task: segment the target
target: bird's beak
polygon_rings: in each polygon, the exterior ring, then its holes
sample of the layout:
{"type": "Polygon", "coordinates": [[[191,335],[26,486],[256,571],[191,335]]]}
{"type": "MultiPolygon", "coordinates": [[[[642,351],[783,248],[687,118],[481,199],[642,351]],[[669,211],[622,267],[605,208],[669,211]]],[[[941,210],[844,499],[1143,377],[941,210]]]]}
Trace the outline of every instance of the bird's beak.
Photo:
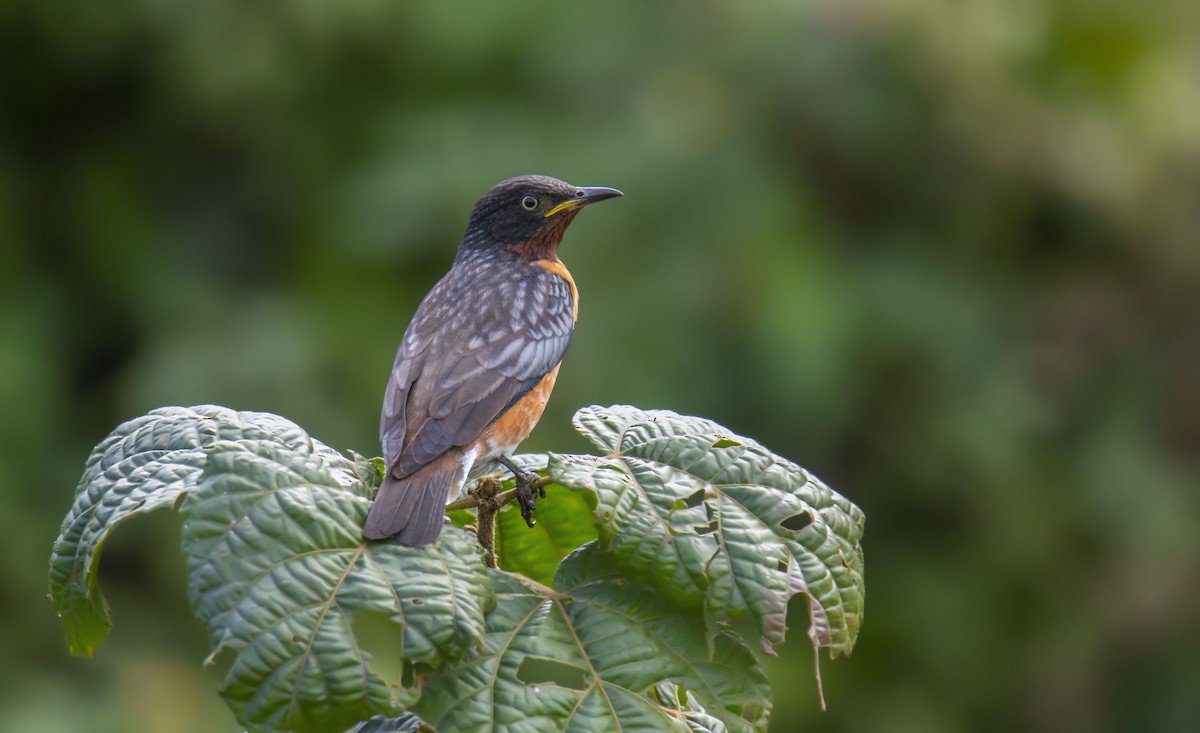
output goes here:
{"type": "Polygon", "coordinates": [[[577,187],[574,198],[565,201],[554,207],[545,214],[543,218],[548,218],[559,213],[579,208],[599,201],[622,196],[622,192],[614,188],[602,187],[577,187]]]}

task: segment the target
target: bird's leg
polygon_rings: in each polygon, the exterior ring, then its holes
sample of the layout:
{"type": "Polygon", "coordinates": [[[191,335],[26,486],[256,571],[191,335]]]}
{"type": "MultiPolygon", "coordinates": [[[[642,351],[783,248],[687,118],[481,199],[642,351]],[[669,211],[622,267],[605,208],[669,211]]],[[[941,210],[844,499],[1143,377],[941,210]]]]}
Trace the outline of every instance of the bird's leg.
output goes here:
{"type": "Polygon", "coordinates": [[[545,498],[545,488],[537,483],[540,478],[537,474],[523,469],[517,465],[508,456],[500,456],[497,460],[513,474],[519,504],[522,516],[530,528],[536,524],[533,516],[539,496],[545,498]]]}

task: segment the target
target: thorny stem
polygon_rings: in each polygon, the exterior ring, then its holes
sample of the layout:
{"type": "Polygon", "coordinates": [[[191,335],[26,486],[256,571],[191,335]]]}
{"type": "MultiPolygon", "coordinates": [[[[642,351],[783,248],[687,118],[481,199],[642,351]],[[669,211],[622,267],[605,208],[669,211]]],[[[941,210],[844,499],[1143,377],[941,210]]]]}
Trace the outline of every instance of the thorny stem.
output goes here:
{"type": "MultiPolygon", "coordinates": [[[[451,510],[477,508],[475,532],[480,544],[487,552],[487,567],[496,568],[496,561],[494,548],[495,528],[495,515],[503,506],[516,498],[518,492],[515,488],[499,493],[500,483],[493,475],[482,478],[478,486],[469,491],[468,496],[450,503],[446,507],[447,512],[451,510]]],[[[547,477],[540,477],[531,487],[536,490],[553,482],[547,477]]]]}

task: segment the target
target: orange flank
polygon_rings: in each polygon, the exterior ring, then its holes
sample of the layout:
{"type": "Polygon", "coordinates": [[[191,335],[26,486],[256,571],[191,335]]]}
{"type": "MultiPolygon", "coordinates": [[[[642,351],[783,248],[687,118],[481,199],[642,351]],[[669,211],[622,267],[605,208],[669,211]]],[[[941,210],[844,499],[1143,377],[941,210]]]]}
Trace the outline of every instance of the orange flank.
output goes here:
{"type": "Polygon", "coordinates": [[[505,412],[488,426],[476,441],[482,455],[497,455],[496,451],[507,454],[528,436],[541,417],[554,386],[561,363],[544,376],[534,388],[518,400],[505,412]]]}

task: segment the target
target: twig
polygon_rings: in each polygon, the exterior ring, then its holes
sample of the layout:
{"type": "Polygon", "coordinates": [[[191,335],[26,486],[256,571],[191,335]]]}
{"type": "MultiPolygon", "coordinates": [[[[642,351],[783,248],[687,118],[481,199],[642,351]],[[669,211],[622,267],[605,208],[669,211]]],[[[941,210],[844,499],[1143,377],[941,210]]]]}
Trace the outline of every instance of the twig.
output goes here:
{"type": "MultiPolygon", "coordinates": [[[[517,492],[516,488],[500,492],[501,483],[493,476],[486,476],[480,480],[479,485],[469,491],[468,496],[452,502],[445,507],[447,511],[461,509],[477,508],[476,522],[474,530],[480,545],[486,551],[486,564],[492,568],[497,567],[494,547],[495,535],[495,515],[503,506],[516,498],[517,492]]],[[[547,477],[540,477],[531,487],[536,490],[553,482],[547,477]]]]}
{"type": "MultiPolygon", "coordinates": [[[[476,495],[478,487],[468,492],[468,496],[456,500],[446,505],[446,511],[477,508],[481,505],[481,500],[476,495]]],[[[497,508],[504,506],[516,497],[516,488],[495,494],[494,499],[498,504],[497,508]]],[[[534,489],[550,485],[553,481],[547,477],[541,477],[532,485],[534,489]]],[[[500,484],[495,478],[489,476],[481,480],[481,486],[483,481],[492,481],[500,484]]]]}

